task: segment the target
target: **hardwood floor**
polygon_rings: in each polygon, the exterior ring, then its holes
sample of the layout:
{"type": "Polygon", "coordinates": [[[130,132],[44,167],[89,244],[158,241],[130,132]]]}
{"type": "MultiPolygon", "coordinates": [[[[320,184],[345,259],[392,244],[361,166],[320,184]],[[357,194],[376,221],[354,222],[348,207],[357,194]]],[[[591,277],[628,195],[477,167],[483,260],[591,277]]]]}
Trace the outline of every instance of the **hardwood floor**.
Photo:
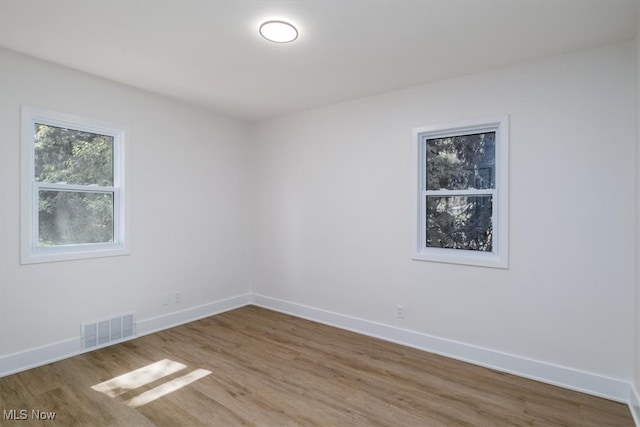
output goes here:
{"type": "Polygon", "coordinates": [[[239,309],[44,366],[0,379],[1,425],[120,426],[222,426],[232,425],[285,426],[291,425],[374,426],[634,426],[626,405],[521,378],[252,306],[239,309]],[[46,421],[35,418],[55,411],[55,421],[46,421]],[[8,420],[12,416],[26,420],[8,420]]]}

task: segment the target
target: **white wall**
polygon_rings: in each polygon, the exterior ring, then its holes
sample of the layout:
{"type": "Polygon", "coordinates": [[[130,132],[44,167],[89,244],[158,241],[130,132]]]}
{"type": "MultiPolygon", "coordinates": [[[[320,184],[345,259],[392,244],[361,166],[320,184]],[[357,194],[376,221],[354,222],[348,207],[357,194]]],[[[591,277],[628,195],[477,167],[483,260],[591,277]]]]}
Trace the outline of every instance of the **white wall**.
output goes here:
{"type": "Polygon", "coordinates": [[[155,95],[4,50],[0,58],[0,192],[0,355],[4,356],[80,337],[80,322],[133,311],[140,321],[248,293],[251,287],[247,266],[247,204],[245,199],[247,142],[247,126],[155,95]],[[131,203],[131,256],[28,265],[19,265],[19,188],[20,104],[72,114],[123,125],[130,130],[127,184],[131,203]],[[182,290],[183,303],[161,307],[161,294],[182,290]]]}
{"type": "Polygon", "coordinates": [[[626,382],[632,377],[634,314],[634,189],[633,45],[627,43],[553,58],[272,119],[255,125],[253,158],[255,207],[253,291],[259,295],[406,329],[626,382]],[[510,176],[510,270],[504,270],[416,261],[411,261],[411,129],[415,127],[505,114],[511,115],[510,176]],[[396,303],[406,305],[406,320],[395,318],[396,303]]]}

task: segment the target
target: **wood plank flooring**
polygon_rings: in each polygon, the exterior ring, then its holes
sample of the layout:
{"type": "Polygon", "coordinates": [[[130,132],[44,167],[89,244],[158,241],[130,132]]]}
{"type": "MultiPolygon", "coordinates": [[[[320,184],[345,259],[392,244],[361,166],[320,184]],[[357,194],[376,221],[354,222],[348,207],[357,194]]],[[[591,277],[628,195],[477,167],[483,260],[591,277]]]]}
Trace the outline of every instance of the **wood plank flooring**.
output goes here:
{"type": "Polygon", "coordinates": [[[536,382],[252,306],[239,309],[0,379],[0,425],[121,426],[298,426],[544,426],[617,427],[634,426],[626,405],[536,382]],[[33,411],[55,412],[55,420],[39,420],[33,411]],[[26,420],[7,420],[13,415],[15,419],[25,416],[26,420]]]}

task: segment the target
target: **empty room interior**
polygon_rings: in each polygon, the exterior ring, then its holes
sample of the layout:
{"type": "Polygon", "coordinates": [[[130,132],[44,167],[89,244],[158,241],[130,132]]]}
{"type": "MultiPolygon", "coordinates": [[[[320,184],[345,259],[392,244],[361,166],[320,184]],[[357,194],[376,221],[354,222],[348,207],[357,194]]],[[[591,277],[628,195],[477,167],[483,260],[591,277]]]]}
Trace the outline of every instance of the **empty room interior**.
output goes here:
{"type": "Polygon", "coordinates": [[[0,425],[174,426],[179,425],[640,426],[640,2],[635,0],[267,1],[0,1],[0,425]]]}

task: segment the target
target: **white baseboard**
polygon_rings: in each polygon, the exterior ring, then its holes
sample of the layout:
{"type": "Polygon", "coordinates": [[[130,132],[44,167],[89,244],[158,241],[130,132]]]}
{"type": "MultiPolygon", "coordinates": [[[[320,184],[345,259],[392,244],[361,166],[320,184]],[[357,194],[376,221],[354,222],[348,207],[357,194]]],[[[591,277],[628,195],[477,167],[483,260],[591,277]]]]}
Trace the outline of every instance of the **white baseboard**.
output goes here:
{"type": "MultiPolygon", "coordinates": [[[[238,296],[194,307],[160,316],[136,321],[136,336],[131,339],[166,329],[250,304],[251,300],[251,294],[244,294],[238,296]]],[[[80,354],[84,352],[81,347],[81,337],[77,336],[66,340],[0,357],[0,377],[2,377],[80,354]]]]}
{"type": "Polygon", "coordinates": [[[558,366],[517,356],[395,327],[324,310],[260,295],[252,294],[252,304],[262,307],[374,337],[463,361],[546,383],[628,404],[629,402],[630,386],[627,382],[565,367],[558,366]]]}
{"type": "Polygon", "coordinates": [[[631,385],[629,404],[630,411],[637,427],[640,427],[640,394],[637,388],[633,385],[631,385]]]}
{"type": "Polygon", "coordinates": [[[73,356],[81,352],[81,337],[77,337],[35,348],[20,352],[0,357],[0,377],[6,376],[12,374],[60,360],[73,356]]]}

